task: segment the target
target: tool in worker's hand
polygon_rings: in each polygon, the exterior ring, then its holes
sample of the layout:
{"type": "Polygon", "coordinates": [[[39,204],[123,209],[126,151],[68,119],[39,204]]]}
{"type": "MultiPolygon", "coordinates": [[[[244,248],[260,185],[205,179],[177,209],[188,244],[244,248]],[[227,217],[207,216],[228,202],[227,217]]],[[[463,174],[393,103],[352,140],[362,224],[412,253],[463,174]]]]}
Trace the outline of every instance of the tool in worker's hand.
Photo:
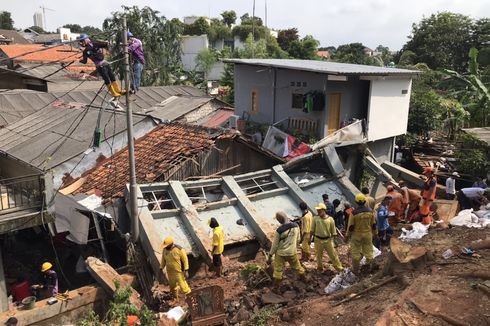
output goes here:
{"type": "Polygon", "coordinates": [[[267,275],[268,274],[271,278],[273,274],[273,272],[272,257],[270,256],[269,255],[265,250],[261,248],[261,252],[264,254],[266,261],[266,265],[264,269],[267,275]]]}

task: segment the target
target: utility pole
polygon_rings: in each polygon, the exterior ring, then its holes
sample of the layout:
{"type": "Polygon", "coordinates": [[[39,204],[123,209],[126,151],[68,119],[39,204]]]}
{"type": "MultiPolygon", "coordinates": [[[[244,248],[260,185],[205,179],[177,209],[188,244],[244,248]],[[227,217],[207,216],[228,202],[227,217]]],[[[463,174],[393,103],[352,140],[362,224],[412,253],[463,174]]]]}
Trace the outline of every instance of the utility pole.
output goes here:
{"type": "Polygon", "coordinates": [[[135,167],[134,143],[133,134],[133,123],[132,110],[130,104],[129,92],[130,78],[129,80],[130,71],[127,34],[127,21],[125,15],[123,18],[123,33],[122,38],[123,42],[124,64],[124,71],[126,108],[127,126],[128,147],[129,161],[129,171],[130,177],[129,184],[130,206],[131,228],[131,234],[133,242],[137,243],[139,236],[139,219],[137,197],[136,168],[135,167]]]}
{"type": "Polygon", "coordinates": [[[255,42],[255,0],[253,0],[252,20],[252,58],[254,58],[255,42]]]}

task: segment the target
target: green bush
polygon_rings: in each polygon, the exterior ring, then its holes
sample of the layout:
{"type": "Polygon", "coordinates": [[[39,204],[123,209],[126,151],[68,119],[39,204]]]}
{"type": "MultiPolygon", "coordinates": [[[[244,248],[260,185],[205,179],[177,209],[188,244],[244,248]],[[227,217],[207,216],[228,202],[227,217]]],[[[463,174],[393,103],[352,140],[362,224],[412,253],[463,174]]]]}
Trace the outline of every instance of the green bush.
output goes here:
{"type": "Polygon", "coordinates": [[[489,167],[488,163],[488,159],[485,154],[485,153],[480,150],[476,149],[465,151],[461,151],[457,153],[459,171],[474,176],[480,176],[485,175],[488,167],[489,167]]]}

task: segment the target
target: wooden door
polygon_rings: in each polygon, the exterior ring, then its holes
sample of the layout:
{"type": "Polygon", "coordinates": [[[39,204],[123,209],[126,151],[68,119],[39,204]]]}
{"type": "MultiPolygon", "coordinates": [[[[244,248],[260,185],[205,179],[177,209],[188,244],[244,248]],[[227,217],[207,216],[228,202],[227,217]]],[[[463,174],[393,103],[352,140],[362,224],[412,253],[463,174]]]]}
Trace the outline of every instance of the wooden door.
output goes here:
{"type": "Polygon", "coordinates": [[[338,130],[340,123],[340,119],[341,97],[341,93],[332,93],[328,95],[327,118],[327,131],[328,129],[327,135],[328,135],[338,130]]]}

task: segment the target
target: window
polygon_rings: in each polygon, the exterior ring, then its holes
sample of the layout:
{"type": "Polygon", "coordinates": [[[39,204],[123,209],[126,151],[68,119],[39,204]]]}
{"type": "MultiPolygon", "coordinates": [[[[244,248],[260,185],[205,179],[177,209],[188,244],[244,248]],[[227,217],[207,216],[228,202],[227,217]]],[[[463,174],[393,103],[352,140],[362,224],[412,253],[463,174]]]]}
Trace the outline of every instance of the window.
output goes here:
{"type": "Polygon", "coordinates": [[[143,191],[143,197],[148,203],[148,209],[151,211],[157,211],[169,209],[175,209],[176,206],[173,200],[168,191],[143,191]]]}
{"type": "Polygon", "coordinates": [[[293,93],[292,96],[292,108],[297,109],[303,109],[303,94],[293,93]]]}
{"type": "Polygon", "coordinates": [[[251,113],[253,114],[258,113],[259,109],[258,104],[258,94],[257,90],[252,90],[251,97],[251,113]]]}
{"type": "Polygon", "coordinates": [[[249,178],[238,181],[237,182],[240,187],[247,195],[251,195],[257,193],[273,190],[279,188],[278,182],[273,180],[271,175],[262,176],[254,177],[249,178]]]}

